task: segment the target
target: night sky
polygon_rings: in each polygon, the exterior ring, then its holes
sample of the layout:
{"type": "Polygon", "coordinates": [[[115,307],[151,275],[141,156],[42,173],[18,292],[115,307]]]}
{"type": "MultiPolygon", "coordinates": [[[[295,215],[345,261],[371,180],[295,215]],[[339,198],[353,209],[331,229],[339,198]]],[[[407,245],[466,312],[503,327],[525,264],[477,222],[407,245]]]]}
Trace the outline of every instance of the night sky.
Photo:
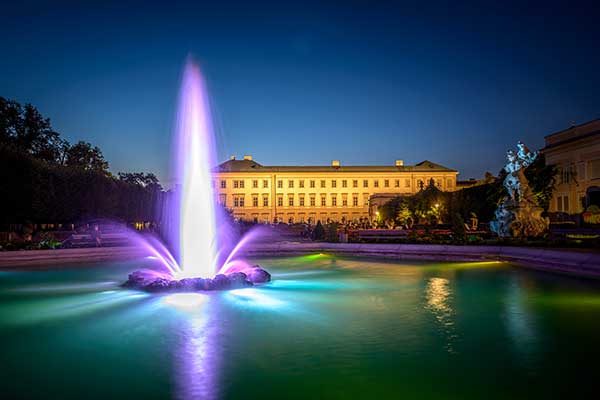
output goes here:
{"type": "Polygon", "coordinates": [[[482,176],[486,170],[496,174],[503,165],[504,152],[521,138],[532,148],[543,147],[543,135],[600,117],[600,14],[590,5],[572,3],[511,6],[504,2],[482,9],[428,2],[419,8],[399,3],[370,2],[308,3],[278,5],[245,1],[238,4],[220,0],[153,5],[149,2],[104,2],[97,8],[59,2],[33,3],[26,0],[0,6],[0,96],[35,105],[69,141],[85,140],[101,147],[113,171],[154,171],[168,185],[168,157],[180,75],[186,56],[191,52],[200,63],[208,81],[220,142],[220,159],[247,154],[266,165],[329,164],[332,159],[340,159],[342,164],[391,164],[399,157],[410,165],[427,159],[461,171],[460,179],[482,176]]]}

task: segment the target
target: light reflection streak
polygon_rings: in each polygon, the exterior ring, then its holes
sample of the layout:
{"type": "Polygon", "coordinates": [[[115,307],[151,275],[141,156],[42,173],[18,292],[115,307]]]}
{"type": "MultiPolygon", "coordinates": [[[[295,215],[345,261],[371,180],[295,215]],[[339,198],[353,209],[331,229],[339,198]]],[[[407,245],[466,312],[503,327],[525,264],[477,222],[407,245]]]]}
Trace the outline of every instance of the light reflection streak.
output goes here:
{"type": "Polygon", "coordinates": [[[44,321],[83,316],[128,302],[138,301],[149,296],[148,294],[129,291],[112,291],[107,291],[84,294],[58,298],[54,299],[34,300],[20,303],[14,307],[7,307],[1,310],[2,313],[8,313],[12,315],[8,320],[15,324],[36,324],[44,321]]]}
{"type": "Polygon", "coordinates": [[[171,294],[164,297],[163,301],[165,304],[173,306],[179,309],[188,310],[195,310],[208,300],[207,294],[195,293],[174,293],[176,294],[171,294]]]}
{"type": "Polygon", "coordinates": [[[279,308],[285,306],[287,303],[272,296],[270,296],[264,293],[259,289],[253,288],[246,288],[242,289],[231,290],[226,293],[227,298],[233,301],[236,305],[253,307],[264,308],[279,308]]]}
{"type": "Polygon", "coordinates": [[[439,324],[445,337],[446,344],[446,348],[449,353],[455,353],[453,342],[457,337],[454,326],[454,312],[450,304],[452,294],[449,285],[449,280],[444,278],[433,277],[427,282],[426,292],[427,308],[432,312],[439,324]]]}
{"type": "Polygon", "coordinates": [[[180,346],[174,353],[175,389],[175,397],[179,399],[197,399],[210,400],[220,398],[219,373],[221,369],[221,359],[219,351],[219,339],[223,325],[216,319],[218,304],[214,296],[203,295],[182,297],[183,296],[166,296],[164,303],[174,307],[180,312],[174,332],[178,334],[181,341],[180,346]]]}
{"type": "Polygon", "coordinates": [[[6,291],[17,293],[35,293],[39,294],[47,292],[51,293],[62,292],[70,292],[93,291],[107,287],[116,287],[120,283],[113,281],[104,281],[106,282],[84,283],[53,285],[41,286],[38,285],[34,286],[28,286],[11,289],[6,291]]]}
{"type": "Polygon", "coordinates": [[[526,300],[519,280],[516,277],[511,280],[507,291],[505,315],[506,325],[507,331],[515,348],[521,359],[525,364],[529,363],[534,352],[537,339],[535,324],[533,319],[527,307],[526,300]]]}

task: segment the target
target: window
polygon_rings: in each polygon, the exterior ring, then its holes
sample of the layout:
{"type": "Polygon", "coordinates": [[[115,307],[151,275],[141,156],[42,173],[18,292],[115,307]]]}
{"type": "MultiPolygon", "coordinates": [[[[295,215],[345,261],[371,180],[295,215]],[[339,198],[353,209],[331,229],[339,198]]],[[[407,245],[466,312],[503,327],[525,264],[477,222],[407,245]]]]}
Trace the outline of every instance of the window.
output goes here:
{"type": "Polygon", "coordinates": [[[288,180],[288,188],[294,188],[294,181],[292,180],[288,180]]]}
{"type": "Polygon", "coordinates": [[[575,169],[573,165],[567,165],[569,166],[565,166],[560,169],[560,184],[568,184],[575,181],[575,169]]]}
{"type": "Polygon", "coordinates": [[[263,180],[263,188],[268,188],[268,180],[263,180]]]}
{"type": "Polygon", "coordinates": [[[300,188],[304,188],[304,180],[300,180],[299,182],[299,186],[300,188]]]}
{"type": "Polygon", "coordinates": [[[377,188],[379,187],[379,182],[378,180],[374,180],[374,187],[377,188]]]}
{"type": "Polygon", "coordinates": [[[448,178],[450,179],[447,179],[447,188],[451,188],[452,186],[452,179],[448,178]]]}
{"type": "Polygon", "coordinates": [[[342,206],[346,207],[347,205],[348,207],[348,202],[347,198],[343,198],[342,201],[342,206]]]}
{"type": "Polygon", "coordinates": [[[352,204],[354,207],[358,207],[358,196],[353,196],[352,204]]]}
{"type": "Polygon", "coordinates": [[[579,164],[578,162],[577,168],[576,175],[578,182],[581,182],[586,180],[586,166],[584,162],[580,162],[579,164]]]}
{"type": "Polygon", "coordinates": [[[331,186],[332,188],[336,188],[337,186],[337,182],[336,180],[332,180],[331,182],[331,186]]]}
{"type": "Polygon", "coordinates": [[[233,186],[234,188],[238,188],[239,186],[239,182],[236,180],[233,181],[233,186]]]}
{"type": "Polygon", "coordinates": [[[240,180],[239,183],[239,188],[244,188],[244,180],[240,180]]]}
{"type": "Polygon", "coordinates": [[[364,179],[366,180],[363,180],[363,186],[364,188],[368,188],[369,187],[368,182],[368,180],[364,179]]]}
{"type": "Polygon", "coordinates": [[[258,188],[258,180],[253,180],[252,183],[252,187],[254,188],[258,188]]]}
{"type": "Polygon", "coordinates": [[[417,181],[417,185],[419,190],[423,190],[425,186],[424,181],[422,179],[418,179],[417,181]]]}
{"type": "Polygon", "coordinates": [[[305,205],[305,201],[304,196],[300,196],[302,197],[299,197],[299,205],[300,207],[304,207],[305,205]]]}
{"type": "Polygon", "coordinates": [[[331,201],[331,205],[335,207],[336,205],[337,207],[337,197],[334,195],[332,195],[331,201]]]}
{"type": "Polygon", "coordinates": [[[252,206],[254,207],[258,207],[258,198],[257,196],[253,196],[252,201],[252,206]]]}
{"type": "Polygon", "coordinates": [[[221,188],[225,189],[226,187],[226,180],[221,180],[220,183],[221,188]]]}
{"type": "Polygon", "coordinates": [[[282,187],[283,189],[283,180],[278,180],[277,183],[277,188],[281,189],[282,187]]]}
{"type": "Polygon", "coordinates": [[[310,188],[315,188],[315,180],[310,180],[309,183],[310,188]]]}
{"type": "Polygon", "coordinates": [[[559,196],[557,198],[557,210],[560,212],[569,212],[569,199],[568,195],[559,196]]]}
{"type": "Polygon", "coordinates": [[[288,206],[293,207],[294,205],[294,200],[293,196],[289,196],[291,197],[288,197],[288,206]]]}
{"type": "Polygon", "coordinates": [[[347,186],[347,180],[342,180],[342,188],[346,188],[347,186]]]}
{"type": "Polygon", "coordinates": [[[234,207],[244,207],[244,197],[242,196],[234,196],[234,207]]]}
{"type": "Polygon", "coordinates": [[[396,188],[400,187],[400,180],[398,179],[396,179],[394,183],[394,187],[396,187],[396,188]]]}
{"type": "Polygon", "coordinates": [[[409,179],[405,179],[405,186],[406,188],[410,188],[411,186],[411,180],[409,179]]]}
{"type": "Polygon", "coordinates": [[[324,206],[322,207],[326,206],[326,198],[327,197],[323,196],[321,198],[321,206],[324,206]]]}
{"type": "Polygon", "coordinates": [[[436,179],[436,186],[441,189],[442,187],[442,180],[440,179],[436,179]]]}
{"type": "Polygon", "coordinates": [[[315,202],[315,198],[316,197],[312,196],[310,198],[310,203],[309,203],[311,207],[314,207],[316,203],[315,202]]]}
{"type": "Polygon", "coordinates": [[[280,195],[277,199],[277,206],[279,207],[283,207],[283,197],[281,196],[280,195]]]}
{"type": "Polygon", "coordinates": [[[598,159],[590,161],[590,169],[589,167],[590,173],[590,179],[599,179],[600,177],[600,159],[598,159]]]}
{"type": "Polygon", "coordinates": [[[263,207],[268,207],[269,205],[268,197],[266,196],[264,196],[263,199],[263,207]]]}
{"type": "Polygon", "coordinates": [[[388,179],[385,179],[384,182],[384,187],[387,187],[385,188],[389,187],[389,183],[390,183],[388,179]]]}
{"type": "Polygon", "coordinates": [[[358,187],[358,180],[353,180],[353,187],[356,188],[358,187]]]}
{"type": "Polygon", "coordinates": [[[219,197],[219,204],[220,204],[224,207],[226,207],[226,195],[224,194],[220,194],[219,197]]]}
{"type": "Polygon", "coordinates": [[[321,188],[325,188],[326,186],[326,182],[325,180],[321,180],[320,182],[320,186],[321,188]]]}

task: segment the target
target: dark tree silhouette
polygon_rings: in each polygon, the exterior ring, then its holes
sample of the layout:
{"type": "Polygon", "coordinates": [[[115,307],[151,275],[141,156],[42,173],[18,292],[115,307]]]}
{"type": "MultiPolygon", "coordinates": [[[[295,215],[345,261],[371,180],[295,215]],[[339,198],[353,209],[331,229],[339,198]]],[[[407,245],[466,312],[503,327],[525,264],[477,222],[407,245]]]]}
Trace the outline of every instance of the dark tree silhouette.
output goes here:
{"type": "Polygon", "coordinates": [[[87,142],[80,141],[72,146],[52,129],[49,119],[45,118],[31,105],[22,106],[17,102],[0,97],[0,223],[49,222],[73,222],[94,218],[108,218],[129,221],[158,221],[160,216],[157,211],[161,209],[159,202],[163,201],[163,190],[155,175],[144,173],[120,173],[118,178],[109,173],[109,166],[100,149],[87,142]]]}
{"type": "Polygon", "coordinates": [[[80,141],[69,147],[67,147],[65,160],[64,164],[69,167],[73,167],[80,168],[86,171],[93,171],[97,172],[108,173],[108,162],[106,162],[101,151],[98,147],[93,147],[89,142],[80,141]]]}

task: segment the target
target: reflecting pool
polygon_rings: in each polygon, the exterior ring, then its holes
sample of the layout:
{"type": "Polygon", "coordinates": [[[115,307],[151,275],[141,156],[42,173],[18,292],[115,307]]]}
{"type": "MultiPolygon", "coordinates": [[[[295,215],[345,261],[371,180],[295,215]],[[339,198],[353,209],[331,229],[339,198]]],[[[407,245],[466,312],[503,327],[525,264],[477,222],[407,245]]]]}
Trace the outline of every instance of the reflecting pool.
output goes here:
{"type": "Polygon", "coordinates": [[[336,257],[316,254],[307,256],[254,259],[272,273],[274,281],[264,286],[209,294],[171,294],[156,296],[120,288],[121,279],[143,261],[92,265],[42,271],[0,271],[0,376],[3,398],[224,398],[299,399],[322,398],[473,398],[555,398],[578,397],[595,386],[600,375],[598,339],[600,335],[600,283],[525,270],[498,262],[458,263],[422,263],[336,257]]]}

